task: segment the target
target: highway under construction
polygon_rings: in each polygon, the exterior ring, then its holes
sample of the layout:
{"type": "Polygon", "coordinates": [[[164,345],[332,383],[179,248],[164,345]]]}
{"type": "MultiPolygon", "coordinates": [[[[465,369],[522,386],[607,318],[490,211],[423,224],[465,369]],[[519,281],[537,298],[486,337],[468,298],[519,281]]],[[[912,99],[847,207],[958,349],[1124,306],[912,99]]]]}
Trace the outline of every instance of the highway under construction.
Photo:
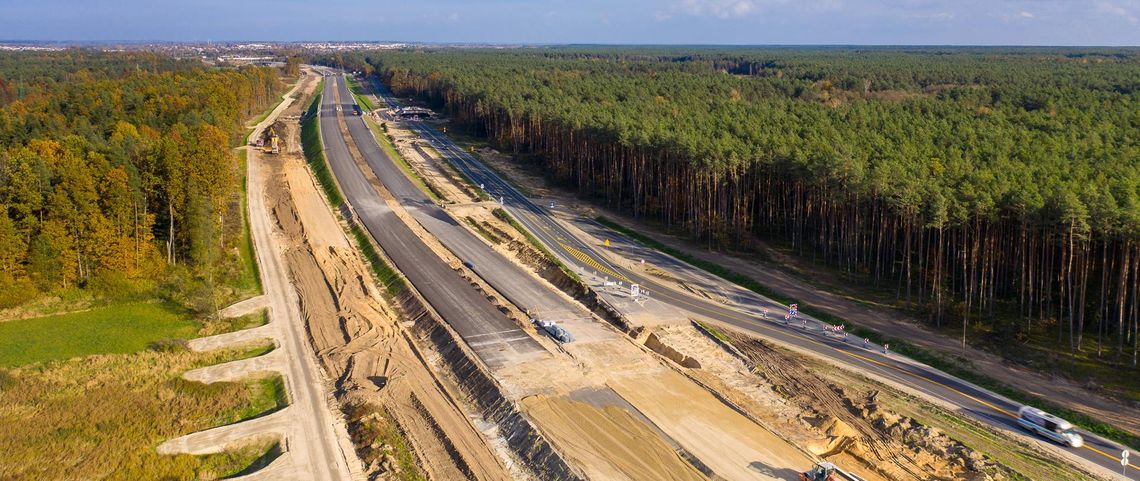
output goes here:
{"type": "MultiPolygon", "coordinates": [[[[288,324],[296,340],[305,336],[324,374],[305,381],[307,396],[328,388],[337,441],[310,439],[291,431],[302,422],[284,414],[169,441],[163,450],[223,449],[240,439],[280,435],[285,453],[246,479],[299,478],[352,479],[783,479],[790,480],[1059,479],[1116,479],[1107,466],[1120,446],[1087,434],[1068,448],[1033,437],[1017,427],[1017,406],[1005,399],[804,316],[780,317],[790,309],[618,235],[562,206],[563,198],[525,195],[482,157],[495,155],[457,146],[444,133],[446,120],[434,115],[398,116],[399,102],[374,83],[372,92],[350,90],[347,76],[319,67],[324,88],[311,114],[299,114],[302,102],[294,101],[261,140],[263,155],[251,156],[259,227],[276,233],[258,251],[282,253],[272,279],[292,279],[297,307],[288,324]],[[318,126],[321,151],[344,204],[328,205],[301,154],[295,117],[318,126]],[[316,454],[334,459],[332,443],[347,464],[317,472],[296,462],[316,454]],[[365,112],[356,102],[359,94],[389,108],[365,112]],[[379,282],[388,263],[405,283],[379,282]]],[[[229,365],[187,374],[234,376],[229,365]]],[[[248,372],[273,361],[268,356],[239,365],[248,372]]],[[[300,360],[304,348],[275,356],[300,360]]]]}
{"type": "MultiPolygon", "coordinates": [[[[796,328],[758,319],[763,308],[782,313],[784,306],[730,288],[727,303],[685,292],[623,264],[580,224],[557,219],[551,208],[532,201],[469,153],[454,145],[430,123],[374,112],[352,115],[356,101],[344,75],[326,69],[319,117],[324,154],[347,204],[339,211],[345,221],[363,226],[386,260],[407,279],[411,295],[427,311],[410,310],[403,295],[396,311],[413,314],[411,332],[452,399],[495,446],[502,466],[516,466],[507,476],[567,479],[796,479],[824,460],[835,464],[837,479],[998,479],[1027,468],[1016,463],[1030,452],[1052,449],[1023,441],[1010,442],[1002,456],[988,458],[916,418],[957,408],[962,399],[1000,407],[975,389],[920,365],[882,352],[882,347],[844,342],[815,320],[801,318],[796,328]],[[853,371],[828,369],[831,362],[853,371]]],[[[1060,479],[1080,479],[1098,471],[1091,464],[1042,468],[1060,479]]],[[[632,242],[606,232],[604,244],[627,249],[632,242]]],[[[441,464],[422,460],[429,477],[439,477],[441,464]]],[[[682,263],[649,256],[655,266],[681,267],[682,263]]],[[[411,442],[416,455],[429,458],[434,450],[411,442]]],[[[1001,445],[1001,433],[985,436],[987,444],[1001,445]]],[[[399,104],[388,95],[374,95],[393,108],[399,104]]]]}

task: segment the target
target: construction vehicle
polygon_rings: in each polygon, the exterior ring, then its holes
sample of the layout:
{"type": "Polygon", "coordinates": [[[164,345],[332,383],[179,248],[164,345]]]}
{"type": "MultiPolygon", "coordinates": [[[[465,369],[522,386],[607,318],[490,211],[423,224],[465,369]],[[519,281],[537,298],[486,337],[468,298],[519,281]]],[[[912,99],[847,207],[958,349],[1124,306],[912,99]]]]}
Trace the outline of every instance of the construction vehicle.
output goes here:
{"type": "Polygon", "coordinates": [[[532,319],[532,321],[548,333],[553,338],[562,343],[569,343],[574,341],[573,336],[565,329],[557,325],[554,321],[537,319],[532,319]]]}
{"type": "Polygon", "coordinates": [[[255,143],[260,146],[260,150],[265,153],[276,154],[280,153],[279,138],[276,131],[276,125],[271,126],[262,133],[262,137],[255,143]]]}
{"type": "Polygon", "coordinates": [[[840,481],[836,466],[829,462],[819,462],[810,470],[799,474],[799,481],[840,481]]]}

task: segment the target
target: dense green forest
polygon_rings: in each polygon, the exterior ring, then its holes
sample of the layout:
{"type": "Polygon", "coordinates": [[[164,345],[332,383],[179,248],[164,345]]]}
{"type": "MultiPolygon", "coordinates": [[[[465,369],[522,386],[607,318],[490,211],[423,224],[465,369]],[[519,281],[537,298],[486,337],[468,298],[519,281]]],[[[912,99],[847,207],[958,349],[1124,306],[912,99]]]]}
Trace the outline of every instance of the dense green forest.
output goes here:
{"type": "MultiPolygon", "coordinates": [[[[110,291],[175,282],[173,290],[184,301],[233,275],[237,238],[242,231],[241,166],[231,148],[242,140],[242,121],[269,107],[280,89],[277,70],[268,68],[212,69],[195,60],[180,60],[149,53],[107,53],[85,50],[70,50],[56,53],[0,53],[0,212],[0,307],[15,305],[40,295],[66,289],[97,287],[110,291]]],[[[209,292],[191,302],[208,302],[209,292]]]]}
{"type": "Polygon", "coordinates": [[[1133,49],[931,48],[595,48],[494,49],[423,49],[343,54],[318,60],[377,75],[398,95],[415,96],[444,110],[521,159],[538,159],[550,179],[639,217],[651,218],[719,247],[749,246],[757,238],[789,244],[804,256],[821,260],[895,291],[901,304],[925,313],[936,326],[960,325],[962,333],[984,331],[994,344],[1055,336],[1056,347],[1068,352],[1090,352],[1135,367],[1140,306],[1140,51],[1133,49]]]}

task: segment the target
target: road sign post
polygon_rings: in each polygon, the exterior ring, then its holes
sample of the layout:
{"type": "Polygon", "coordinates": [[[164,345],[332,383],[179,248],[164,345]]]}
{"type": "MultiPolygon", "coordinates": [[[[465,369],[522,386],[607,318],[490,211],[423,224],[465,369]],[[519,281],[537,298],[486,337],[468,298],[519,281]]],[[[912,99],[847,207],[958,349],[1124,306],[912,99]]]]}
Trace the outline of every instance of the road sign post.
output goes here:
{"type": "Polygon", "coordinates": [[[1127,477],[1127,469],[1129,465],[1129,456],[1130,454],[1128,450],[1122,450],[1121,456],[1120,463],[1122,467],[1122,475],[1127,477]]]}

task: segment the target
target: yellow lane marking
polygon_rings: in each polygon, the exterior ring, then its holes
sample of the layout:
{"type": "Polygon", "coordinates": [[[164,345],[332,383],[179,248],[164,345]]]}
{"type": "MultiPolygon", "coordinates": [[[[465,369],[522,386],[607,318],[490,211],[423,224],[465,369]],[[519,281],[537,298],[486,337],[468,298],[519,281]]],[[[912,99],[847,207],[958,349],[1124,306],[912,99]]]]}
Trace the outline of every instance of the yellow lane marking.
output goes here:
{"type": "MultiPolygon", "coordinates": [[[[908,376],[942,387],[1006,415],[1014,419],[1018,417],[1016,413],[1007,410],[950,386],[935,380],[921,376],[896,366],[889,364],[858,354],[835,348],[822,343],[794,331],[781,331],[762,324],[752,324],[751,319],[738,317],[731,312],[726,316],[735,320],[745,322],[772,332],[784,332],[819,346],[833,349],[838,352],[864,361],[895,370],[908,376]]],[[[1084,444],[1082,448],[1089,450],[1107,458],[1119,462],[1120,458],[1105,452],[1097,448],[1084,444]]],[[[695,307],[702,307],[679,295],[673,299],[695,307]]],[[[1138,466],[1130,464],[1130,468],[1140,470],[1138,466]]]]}
{"type": "MultiPolygon", "coordinates": [[[[842,354],[897,371],[908,376],[942,387],[1006,415],[1017,420],[1017,414],[938,381],[916,374],[896,366],[884,363],[868,357],[829,346],[794,331],[780,331],[761,324],[752,324],[766,330],[774,332],[786,332],[818,346],[830,348],[842,354]]],[[[632,282],[629,278],[602,265],[588,254],[559,241],[560,246],[569,254],[597,270],[613,278],[627,282],[632,282]]],[[[1099,449],[1086,444],[1081,447],[1118,462],[1121,459],[1099,449]]],[[[673,298],[694,307],[702,307],[681,296],[673,298]]],[[[728,317],[751,324],[751,319],[736,317],[734,313],[729,313],[728,317]]],[[[1133,469],[1140,470],[1137,465],[1129,465],[1133,469]]],[[[547,226],[543,225],[542,229],[550,230],[547,226]]]]}
{"type": "MultiPolygon", "coordinates": [[[[893,365],[884,363],[865,356],[832,347],[793,331],[780,331],[761,324],[752,324],[773,332],[786,332],[818,346],[830,348],[842,354],[884,367],[892,369],[911,377],[942,387],[1006,415],[1017,420],[1018,416],[1014,413],[955,388],[935,380],[921,376],[893,365]]],[[[569,254],[597,270],[613,278],[627,282],[632,283],[629,278],[602,265],[588,254],[559,241],[560,246],[569,254]]],[[[1120,458],[1085,444],[1083,448],[1119,462],[1120,458]]],[[[683,295],[673,298],[694,307],[702,307],[684,298],[683,295]]],[[[751,319],[737,317],[730,313],[728,317],[751,324],[751,319]]],[[[1129,465],[1133,469],[1140,470],[1137,465],[1129,465]]],[[[542,225],[543,230],[550,231],[549,227],[542,225]]]]}
{"type": "Polygon", "coordinates": [[[584,252],[559,241],[559,243],[564,251],[581,261],[612,278],[627,282],[631,282],[629,278],[602,265],[591,256],[584,252]]]}

